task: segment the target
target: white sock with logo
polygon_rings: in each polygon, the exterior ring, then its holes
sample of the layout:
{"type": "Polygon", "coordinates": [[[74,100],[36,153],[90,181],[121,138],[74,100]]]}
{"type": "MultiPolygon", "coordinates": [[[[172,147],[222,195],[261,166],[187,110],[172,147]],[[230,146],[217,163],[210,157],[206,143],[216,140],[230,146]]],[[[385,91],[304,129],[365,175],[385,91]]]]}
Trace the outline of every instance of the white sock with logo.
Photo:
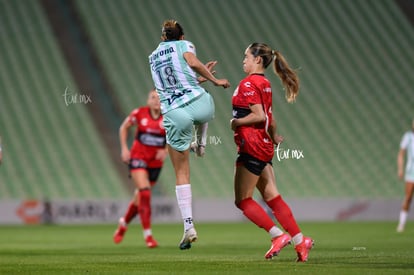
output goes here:
{"type": "Polygon", "coordinates": [[[178,204],[184,224],[184,229],[185,231],[193,227],[194,227],[192,215],[192,196],[191,185],[189,184],[186,184],[182,185],[177,185],[176,188],[176,195],[178,204]]]}

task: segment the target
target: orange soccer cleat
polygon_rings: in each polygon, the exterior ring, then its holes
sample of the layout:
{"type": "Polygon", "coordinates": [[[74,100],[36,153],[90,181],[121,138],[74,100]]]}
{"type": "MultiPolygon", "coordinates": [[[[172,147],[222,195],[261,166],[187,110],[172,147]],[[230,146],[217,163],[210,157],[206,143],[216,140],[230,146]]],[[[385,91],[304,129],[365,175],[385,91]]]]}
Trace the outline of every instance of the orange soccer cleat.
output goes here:
{"type": "Polygon", "coordinates": [[[302,242],[294,247],[297,253],[298,258],[295,260],[298,262],[305,262],[307,261],[309,252],[312,248],[314,244],[314,242],[312,239],[308,237],[304,237],[302,242]]]}
{"type": "Polygon", "coordinates": [[[151,236],[147,236],[145,240],[146,244],[148,248],[154,248],[158,246],[158,244],[156,240],[150,235],[151,236]]]}
{"type": "Polygon", "coordinates": [[[266,260],[267,259],[271,259],[279,254],[281,250],[282,249],[291,243],[291,237],[287,234],[283,234],[271,240],[272,244],[270,249],[269,249],[265,255],[266,260]]]}
{"type": "Polygon", "coordinates": [[[121,217],[118,227],[113,236],[113,240],[115,244],[116,244],[120,243],[123,239],[125,232],[127,231],[127,227],[123,221],[123,220],[121,217]]]}

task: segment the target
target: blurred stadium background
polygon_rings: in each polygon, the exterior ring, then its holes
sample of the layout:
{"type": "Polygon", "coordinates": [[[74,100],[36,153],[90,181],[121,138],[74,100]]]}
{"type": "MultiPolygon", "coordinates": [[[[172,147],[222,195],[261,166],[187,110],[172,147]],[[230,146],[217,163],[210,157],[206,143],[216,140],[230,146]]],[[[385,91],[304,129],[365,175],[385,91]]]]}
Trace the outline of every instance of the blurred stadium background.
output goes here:
{"type": "MultiPolygon", "coordinates": [[[[404,186],[396,177],[396,158],[402,134],[409,129],[414,113],[414,43],[414,2],[406,0],[316,0],[312,1],[182,0],[169,1],[115,0],[0,0],[0,132],[3,148],[3,162],[0,168],[0,203],[13,207],[35,200],[51,202],[92,201],[126,202],[131,196],[132,185],[119,158],[118,128],[123,119],[132,109],[145,104],[147,93],[152,86],[147,57],[159,42],[161,22],[172,17],[183,25],[186,37],[196,45],[198,57],[203,61],[218,60],[217,75],[229,79],[233,87],[226,90],[206,84],[216,102],[216,119],[210,123],[207,154],[203,159],[192,158],[192,182],[194,199],[218,206],[224,201],[232,205],[233,169],[235,150],[229,125],[232,92],[244,75],[241,66],[244,50],[251,42],[262,41],[281,51],[292,66],[299,69],[301,92],[295,105],[286,103],[280,82],[269,70],[268,75],[274,86],[274,109],[280,132],[286,138],[279,151],[289,158],[280,160],[275,156],[274,165],[280,190],[302,218],[319,209],[306,209],[307,205],[322,205],[325,211],[341,206],[345,219],[371,208],[381,209],[377,219],[397,217],[404,186]],[[303,152],[303,158],[292,158],[292,150],[303,152]],[[378,202],[386,208],[376,207],[378,202]]],[[[155,198],[175,200],[174,173],[168,159],[154,193],[155,198]]],[[[7,217],[6,208],[0,209],[0,216],[7,217]]]]}

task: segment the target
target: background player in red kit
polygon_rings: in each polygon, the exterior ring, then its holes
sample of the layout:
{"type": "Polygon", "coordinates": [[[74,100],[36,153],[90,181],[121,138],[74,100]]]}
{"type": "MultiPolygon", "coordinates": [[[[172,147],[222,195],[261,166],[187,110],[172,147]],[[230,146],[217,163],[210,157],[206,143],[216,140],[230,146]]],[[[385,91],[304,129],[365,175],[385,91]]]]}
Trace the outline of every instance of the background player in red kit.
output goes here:
{"type": "Polygon", "coordinates": [[[298,94],[299,86],[299,80],[295,72],[291,70],[288,64],[280,53],[261,43],[253,43],[246,48],[243,64],[243,68],[247,76],[240,82],[233,95],[232,101],[233,109],[233,118],[231,122],[231,127],[234,132],[234,139],[238,149],[238,156],[236,163],[234,183],[235,193],[235,203],[245,216],[258,226],[264,229],[270,234],[272,245],[265,255],[266,260],[275,256],[293,240],[298,257],[296,261],[303,262],[307,260],[309,251],[313,245],[313,239],[303,236],[289,207],[282,198],[277,189],[271,160],[274,154],[274,147],[284,139],[276,133],[276,123],[272,114],[272,93],[271,84],[264,74],[265,70],[272,62],[276,74],[280,77],[285,88],[288,102],[293,102],[298,94]],[[275,225],[264,209],[252,198],[255,187],[259,190],[264,200],[269,207],[280,224],[289,234],[285,233],[275,225]]]}
{"type": "Polygon", "coordinates": [[[152,236],[151,225],[151,187],[156,183],[162,168],[164,160],[167,156],[165,130],[162,123],[163,119],[161,114],[159,97],[155,90],[151,90],[148,95],[147,106],[141,107],[133,110],[127,118],[123,122],[120,128],[119,133],[121,148],[121,157],[123,162],[129,164],[130,175],[136,186],[135,193],[124,216],[120,218],[118,227],[113,236],[114,243],[119,243],[121,242],[131,220],[138,214],[140,215],[144,238],[148,247],[153,248],[159,245],[152,236]],[[128,130],[133,126],[137,126],[135,138],[130,151],[127,144],[128,130]]]}

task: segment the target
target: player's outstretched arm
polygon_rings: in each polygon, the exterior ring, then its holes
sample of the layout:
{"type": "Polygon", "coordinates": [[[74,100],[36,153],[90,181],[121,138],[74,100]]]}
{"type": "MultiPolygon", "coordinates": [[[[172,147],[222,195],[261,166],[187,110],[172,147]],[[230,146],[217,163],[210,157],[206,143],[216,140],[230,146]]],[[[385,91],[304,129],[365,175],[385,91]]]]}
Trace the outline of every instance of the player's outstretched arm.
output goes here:
{"type": "Polygon", "coordinates": [[[214,85],[219,86],[226,88],[230,87],[230,82],[226,79],[217,79],[209,69],[192,53],[190,52],[185,52],[183,56],[189,66],[197,73],[206,79],[212,82],[214,85]]]}

